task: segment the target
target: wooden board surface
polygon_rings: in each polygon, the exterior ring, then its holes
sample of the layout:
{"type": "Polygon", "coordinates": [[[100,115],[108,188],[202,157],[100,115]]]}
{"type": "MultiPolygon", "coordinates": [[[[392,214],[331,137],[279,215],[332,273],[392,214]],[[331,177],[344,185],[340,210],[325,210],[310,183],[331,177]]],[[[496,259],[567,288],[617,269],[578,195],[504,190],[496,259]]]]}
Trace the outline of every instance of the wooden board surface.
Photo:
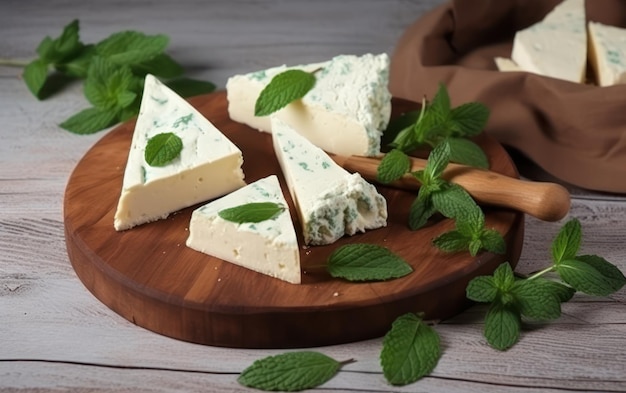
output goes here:
{"type": "MultiPolygon", "coordinates": [[[[74,269],[86,287],[103,303],[133,323],[164,335],[192,342],[217,346],[267,348],[308,347],[356,341],[383,335],[396,317],[407,312],[424,312],[429,319],[443,319],[454,315],[466,307],[465,290],[467,282],[476,275],[490,273],[505,259],[515,265],[521,252],[523,233],[523,214],[494,208],[486,211],[487,226],[497,229],[504,235],[508,246],[507,255],[481,254],[474,258],[465,253],[445,254],[431,246],[431,239],[453,227],[449,220],[438,221],[418,231],[410,231],[406,225],[408,209],[416,194],[379,186],[389,205],[389,225],[384,228],[342,239],[333,245],[321,247],[301,247],[303,282],[300,286],[286,283],[197,252],[185,246],[192,207],[172,215],[167,219],[121,232],[113,230],[113,217],[119,196],[134,123],[129,122],[113,130],[94,145],[77,165],[67,184],[64,205],[65,234],[68,253],[74,269]],[[331,278],[321,266],[336,247],[355,242],[375,243],[385,246],[408,261],[415,270],[408,276],[387,282],[353,283],[331,278]]],[[[271,136],[230,120],[227,114],[225,92],[193,98],[192,104],[240,147],[244,155],[244,170],[248,183],[273,173],[284,183],[271,146],[271,136]]],[[[516,177],[516,169],[502,147],[490,138],[481,138],[480,142],[490,158],[492,169],[516,177]]],[[[412,103],[394,100],[394,114],[414,108],[412,103]]]]}

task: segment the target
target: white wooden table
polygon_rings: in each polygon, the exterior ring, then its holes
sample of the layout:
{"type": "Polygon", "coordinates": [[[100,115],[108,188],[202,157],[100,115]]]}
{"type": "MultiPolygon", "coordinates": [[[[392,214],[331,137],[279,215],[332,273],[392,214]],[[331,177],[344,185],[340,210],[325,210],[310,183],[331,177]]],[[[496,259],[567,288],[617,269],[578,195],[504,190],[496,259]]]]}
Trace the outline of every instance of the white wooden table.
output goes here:
{"type": "MultiPolygon", "coordinates": [[[[121,318],[91,295],[75,275],[66,254],[63,231],[62,204],[66,181],[77,162],[105,132],[89,136],[72,135],[56,125],[87,105],[78,83],[42,103],[32,97],[20,79],[20,68],[0,67],[0,391],[201,391],[206,392],[247,391],[235,381],[239,373],[256,359],[283,351],[215,348],[178,341],[148,331],[121,318]]],[[[46,35],[58,36],[62,27],[73,19],[80,18],[83,42],[95,42],[114,32],[126,29],[168,34],[172,38],[168,52],[187,67],[189,76],[210,80],[223,89],[228,76],[280,64],[313,62],[343,53],[390,52],[404,28],[441,0],[370,0],[314,1],[262,0],[155,1],[3,0],[0,4],[0,57],[30,59],[39,41],[46,35]]],[[[476,306],[437,327],[443,342],[443,355],[433,374],[405,388],[388,386],[381,373],[378,358],[382,339],[317,349],[337,359],[357,359],[317,391],[507,392],[626,391],[626,289],[602,299],[579,295],[565,305],[560,320],[525,331],[519,344],[505,353],[488,348],[482,336],[482,306],[476,306]]],[[[574,191],[570,216],[581,219],[585,238],[582,251],[602,255],[626,272],[626,197],[574,191]]],[[[562,223],[545,223],[527,217],[524,247],[518,270],[526,273],[546,265],[550,243],[562,223]]]]}

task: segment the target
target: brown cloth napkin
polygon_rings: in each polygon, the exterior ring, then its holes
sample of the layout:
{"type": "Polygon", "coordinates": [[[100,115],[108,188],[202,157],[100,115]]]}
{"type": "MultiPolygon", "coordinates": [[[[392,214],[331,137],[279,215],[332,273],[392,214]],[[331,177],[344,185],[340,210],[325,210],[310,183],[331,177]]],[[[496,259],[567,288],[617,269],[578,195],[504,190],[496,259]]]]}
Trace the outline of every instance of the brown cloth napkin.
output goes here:
{"type": "MultiPolygon", "coordinates": [[[[560,0],[454,0],[430,11],[408,28],[400,39],[392,56],[390,74],[390,91],[395,96],[419,102],[423,97],[432,98],[440,82],[447,85],[454,106],[470,101],[480,101],[491,108],[491,116],[485,131],[506,146],[517,149],[553,176],[577,186],[593,190],[626,193],[626,85],[606,87],[573,83],[523,72],[507,73],[497,71],[493,58],[497,56],[510,58],[514,33],[542,19],[560,0]]],[[[587,19],[615,26],[626,27],[626,0],[586,0],[587,19]]]]}

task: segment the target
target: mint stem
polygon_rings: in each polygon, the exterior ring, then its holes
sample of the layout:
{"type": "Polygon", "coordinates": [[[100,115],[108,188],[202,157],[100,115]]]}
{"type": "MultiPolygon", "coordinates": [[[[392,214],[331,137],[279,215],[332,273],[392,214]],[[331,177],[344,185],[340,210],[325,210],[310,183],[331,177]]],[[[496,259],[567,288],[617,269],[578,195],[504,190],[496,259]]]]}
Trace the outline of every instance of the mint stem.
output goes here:
{"type": "Polygon", "coordinates": [[[30,61],[16,59],[6,58],[0,58],[0,66],[20,67],[24,67],[28,65],[30,61]]]}
{"type": "Polygon", "coordinates": [[[340,366],[341,367],[342,367],[348,364],[355,363],[356,361],[356,360],[352,358],[353,359],[350,359],[339,362],[340,366]]]}
{"type": "Polygon", "coordinates": [[[547,273],[553,271],[554,267],[552,266],[549,267],[544,269],[543,269],[533,274],[527,278],[527,280],[531,280],[541,276],[542,275],[547,273]]]}

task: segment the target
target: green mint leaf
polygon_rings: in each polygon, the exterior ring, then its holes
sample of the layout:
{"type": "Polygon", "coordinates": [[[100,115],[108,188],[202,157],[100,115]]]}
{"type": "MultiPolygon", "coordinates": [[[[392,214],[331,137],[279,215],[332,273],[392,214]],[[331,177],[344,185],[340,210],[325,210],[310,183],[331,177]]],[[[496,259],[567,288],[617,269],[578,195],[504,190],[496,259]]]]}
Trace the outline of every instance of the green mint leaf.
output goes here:
{"type": "MultiPolygon", "coordinates": [[[[410,207],[409,216],[409,226],[411,230],[416,230],[424,226],[427,222],[429,218],[433,216],[437,212],[433,205],[430,197],[426,198],[421,198],[417,197],[413,202],[410,207]]],[[[420,188],[420,192],[422,191],[420,188]]]]}
{"type": "Polygon", "coordinates": [[[497,297],[498,293],[498,289],[494,281],[493,277],[489,276],[478,276],[471,280],[468,284],[466,291],[466,297],[469,299],[477,302],[490,303],[495,301],[497,297]]]}
{"type": "Polygon", "coordinates": [[[441,355],[440,339],[435,330],[423,323],[420,317],[414,314],[405,314],[395,320],[390,331],[386,334],[383,340],[383,346],[380,357],[384,377],[391,385],[405,385],[416,381],[432,372],[436,365],[441,355]]]}
{"type": "Polygon", "coordinates": [[[290,103],[303,97],[314,87],[316,80],[315,76],[311,73],[300,70],[294,69],[285,71],[274,76],[270,82],[260,93],[255,104],[255,116],[266,116],[281,109],[290,103]]]}
{"type": "Polygon", "coordinates": [[[512,289],[515,282],[515,277],[512,269],[509,263],[505,262],[497,267],[493,274],[494,284],[502,293],[507,293],[512,289]]]}
{"type": "Polygon", "coordinates": [[[560,230],[552,244],[551,251],[553,260],[555,264],[559,264],[561,261],[574,259],[580,247],[582,239],[582,232],[580,222],[576,219],[572,219],[565,224],[560,230]]]}
{"type": "Polygon", "coordinates": [[[591,295],[602,296],[607,296],[613,293],[624,285],[624,279],[621,279],[605,275],[603,271],[598,270],[593,264],[588,263],[588,260],[569,259],[560,262],[555,268],[561,279],[578,291],[591,295]]]}
{"type": "Polygon", "coordinates": [[[561,303],[569,301],[574,295],[576,291],[575,289],[563,283],[540,277],[532,279],[540,285],[542,285],[556,297],[561,303]]]}
{"type": "Polygon", "coordinates": [[[101,108],[88,108],[72,116],[59,125],[59,126],[68,131],[78,134],[91,134],[114,125],[117,121],[116,114],[114,111],[99,109],[101,108]]]}
{"type": "Polygon", "coordinates": [[[332,277],[343,278],[352,281],[374,281],[387,280],[402,277],[412,272],[412,267],[399,257],[386,248],[372,244],[350,244],[337,248],[330,256],[328,262],[327,269],[332,277]]]}
{"type": "Polygon", "coordinates": [[[73,55],[82,49],[82,45],[79,38],[79,20],[74,20],[65,27],[60,37],[54,40],[54,50],[58,57],[51,62],[55,63],[60,62],[73,55]]]}
{"type": "Polygon", "coordinates": [[[622,272],[614,265],[603,258],[599,256],[595,255],[583,255],[575,257],[578,260],[584,262],[590,265],[606,278],[606,279],[612,286],[615,292],[621,289],[626,283],[626,278],[622,272]]]}
{"type": "Polygon", "coordinates": [[[383,157],[377,169],[377,179],[382,183],[389,183],[399,179],[411,169],[411,161],[408,155],[400,150],[396,149],[393,149],[383,157]]]}
{"type": "Polygon", "coordinates": [[[82,78],[86,78],[90,64],[92,59],[95,54],[95,49],[94,45],[85,45],[80,52],[77,53],[75,57],[68,61],[63,63],[55,64],[55,68],[59,71],[73,77],[82,78]]]}
{"type": "Polygon", "coordinates": [[[166,82],[166,85],[178,94],[183,97],[190,97],[213,92],[216,88],[215,84],[210,82],[187,78],[180,78],[166,82]]]}
{"type": "Polygon", "coordinates": [[[125,66],[117,66],[108,60],[100,56],[94,56],[92,60],[84,86],[84,93],[89,102],[96,107],[108,109],[119,108],[123,108],[129,105],[128,100],[128,92],[134,92],[140,90],[140,82],[138,78],[133,75],[129,67],[125,66]]]}
{"type": "Polygon", "coordinates": [[[54,41],[50,36],[46,36],[39,44],[36,50],[40,60],[46,64],[53,64],[54,48],[54,41]]]}
{"type": "Polygon", "coordinates": [[[257,360],[242,372],[238,378],[238,382],[245,386],[268,391],[299,391],[316,387],[326,382],[335,375],[343,364],[319,352],[307,351],[299,351],[276,355],[257,360]]]}
{"type": "Polygon", "coordinates": [[[36,59],[29,63],[24,69],[23,74],[23,78],[28,88],[35,97],[40,98],[40,94],[43,87],[46,81],[48,73],[48,67],[41,59],[36,59]]]}
{"type": "Polygon", "coordinates": [[[471,229],[466,231],[464,226],[462,233],[470,236],[480,231],[484,224],[484,216],[478,206],[465,189],[458,185],[450,183],[447,187],[433,193],[432,198],[433,204],[437,211],[446,217],[461,220],[469,221],[467,227],[471,229]]]}
{"type": "Polygon", "coordinates": [[[471,256],[476,256],[480,251],[483,247],[482,245],[482,241],[478,238],[479,239],[471,239],[470,244],[469,242],[468,250],[471,256]]]}
{"type": "Polygon", "coordinates": [[[547,286],[541,281],[524,279],[516,281],[512,289],[512,292],[516,299],[516,302],[522,315],[530,319],[542,321],[553,320],[559,318],[561,314],[560,299],[554,293],[551,288],[547,286]]]}
{"type": "Polygon", "coordinates": [[[506,251],[506,243],[504,239],[500,233],[496,230],[492,229],[484,229],[480,236],[480,240],[482,244],[482,248],[490,252],[497,254],[504,254],[506,251]]]}
{"type": "Polygon", "coordinates": [[[387,127],[384,131],[381,140],[381,146],[387,146],[392,145],[392,146],[404,151],[404,147],[407,146],[412,145],[415,141],[410,140],[414,135],[413,129],[420,116],[421,111],[410,111],[390,120],[387,127]]]}
{"type": "Polygon", "coordinates": [[[484,332],[484,336],[489,344],[494,348],[503,351],[508,349],[514,345],[519,339],[521,328],[521,317],[518,311],[513,306],[506,306],[498,303],[494,303],[490,307],[485,318],[484,332]]]}
{"type": "Polygon", "coordinates": [[[157,77],[169,79],[180,77],[184,72],[183,67],[171,57],[163,52],[151,58],[138,64],[134,64],[132,67],[134,73],[140,76],[144,76],[147,74],[151,74],[157,77]]]}
{"type": "Polygon", "coordinates": [[[456,124],[456,128],[458,131],[457,135],[452,135],[461,137],[474,136],[480,134],[486,126],[490,113],[489,108],[481,103],[475,102],[471,102],[459,106],[452,109],[450,113],[451,120],[456,124]]]}
{"type": "Polygon", "coordinates": [[[221,210],[217,213],[222,219],[240,224],[243,223],[257,223],[275,218],[285,210],[285,206],[271,202],[253,202],[221,210]]]}
{"type": "Polygon", "coordinates": [[[123,32],[115,33],[110,36],[96,45],[96,50],[99,55],[104,57],[116,65],[137,65],[149,61],[160,54],[163,53],[169,42],[169,38],[164,35],[159,35],[149,36],[139,32],[133,31],[125,31],[123,32]]]}
{"type": "Polygon", "coordinates": [[[433,240],[433,244],[442,251],[450,253],[462,251],[468,249],[471,238],[469,238],[464,235],[457,230],[453,230],[444,233],[438,236],[433,240]]]}
{"type": "Polygon", "coordinates": [[[446,121],[450,118],[451,110],[451,106],[450,97],[446,87],[443,83],[440,83],[437,91],[431,102],[430,107],[430,112],[434,113],[441,122],[446,121]]]}
{"type": "Polygon", "coordinates": [[[489,161],[485,153],[480,146],[470,140],[463,138],[447,138],[448,143],[450,146],[450,161],[452,162],[485,169],[489,168],[489,161]]]}
{"type": "Polygon", "coordinates": [[[179,156],[183,147],[182,139],[173,133],[169,132],[167,133],[161,133],[154,136],[148,140],[145,150],[144,157],[147,164],[156,167],[161,167],[168,164],[179,156]]]}
{"type": "Polygon", "coordinates": [[[445,169],[449,162],[450,156],[450,147],[447,141],[442,141],[430,152],[424,171],[430,178],[439,178],[445,169]]]}

